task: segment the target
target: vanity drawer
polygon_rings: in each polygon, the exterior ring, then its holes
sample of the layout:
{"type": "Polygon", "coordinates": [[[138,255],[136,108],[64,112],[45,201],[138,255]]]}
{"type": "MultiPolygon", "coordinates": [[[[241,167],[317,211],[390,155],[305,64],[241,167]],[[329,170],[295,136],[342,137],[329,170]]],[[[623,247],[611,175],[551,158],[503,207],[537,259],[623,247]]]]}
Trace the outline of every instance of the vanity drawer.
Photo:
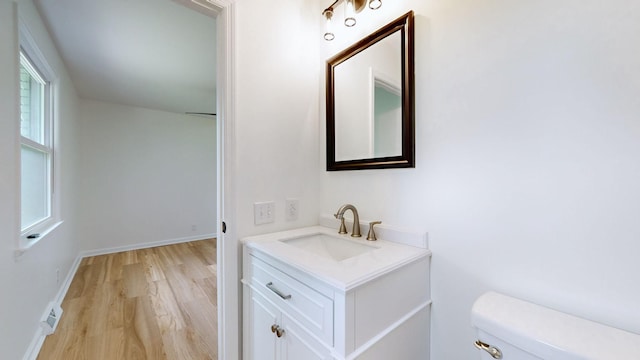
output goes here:
{"type": "Polygon", "coordinates": [[[333,301],[329,298],[303,283],[261,260],[251,256],[250,272],[253,288],[263,294],[275,303],[293,319],[299,323],[325,343],[333,346],[333,301]]]}

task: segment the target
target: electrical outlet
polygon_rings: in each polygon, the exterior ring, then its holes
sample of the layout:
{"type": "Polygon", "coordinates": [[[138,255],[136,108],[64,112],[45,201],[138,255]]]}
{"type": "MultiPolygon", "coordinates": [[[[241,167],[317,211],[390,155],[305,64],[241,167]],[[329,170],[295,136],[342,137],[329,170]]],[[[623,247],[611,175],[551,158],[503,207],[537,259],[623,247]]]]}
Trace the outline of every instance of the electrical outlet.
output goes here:
{"type": "Polygon", "coordinates": [[[191,225],[191,231],[197,231],[197,225],[191,225]]]}
{"type": "Polygon", "coordinates": [[[254,224],[257,225],[269,223],[273,223],[275,220],[275,203],[271,201],[272,202],[264,202],[254,203],[254,224]]]}
{"type": "Polygon", "coordinates": [[[58,267],[56,270],[56,284],[59,284],[60,280],[60,270],[58,267]]]}
{"type": "Polygon", "coordinates": [[[291,198],[292,199],[286,199],[285,204],[285,217],[286,221],[294,221],[298,219],[299,207],[299,201],[300,200],[291,198]]]}

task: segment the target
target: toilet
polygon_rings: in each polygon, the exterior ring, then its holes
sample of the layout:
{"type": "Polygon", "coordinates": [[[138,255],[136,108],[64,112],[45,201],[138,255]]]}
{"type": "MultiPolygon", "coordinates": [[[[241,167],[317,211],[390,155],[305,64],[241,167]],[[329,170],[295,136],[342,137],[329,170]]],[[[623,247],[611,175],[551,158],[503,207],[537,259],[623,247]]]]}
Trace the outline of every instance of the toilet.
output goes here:
{"type": "Polygon", "coordinates": [[[640,359],[640,335],[614,328],[494,292],[488,292],[479,297],[472,307],[471,318],[472,326],[476,329],[477,340],[475,344],[479,352],[479,359],[532,360],[542,359],[547,360],[627,360],[640,359]]]}

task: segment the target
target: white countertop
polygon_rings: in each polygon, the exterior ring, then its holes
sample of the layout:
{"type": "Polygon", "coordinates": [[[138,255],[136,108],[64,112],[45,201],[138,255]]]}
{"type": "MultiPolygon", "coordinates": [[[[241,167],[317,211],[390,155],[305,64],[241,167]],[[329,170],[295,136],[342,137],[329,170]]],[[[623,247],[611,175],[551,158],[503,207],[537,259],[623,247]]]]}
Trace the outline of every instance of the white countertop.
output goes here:
{"type": "Polygon", "coordinates": [[[339,290],[347,291],[375,278],[420,258],[430,256],[430,250],[378,239],[377,241],[367,241],[365,237],[354,238],[347,234],[343,235],[338,234],[337,230],[321,226],[313,226],[298,229],[247,237],[241,240],[252,251],[258,251],[270,256],[311,275],[316,278],[339,290]],[[280,240],[296,238],[314,234],[323,234],[376,247],[374,250],[340,261],[318,256],[311,252],[285,243],[280,240]]]}

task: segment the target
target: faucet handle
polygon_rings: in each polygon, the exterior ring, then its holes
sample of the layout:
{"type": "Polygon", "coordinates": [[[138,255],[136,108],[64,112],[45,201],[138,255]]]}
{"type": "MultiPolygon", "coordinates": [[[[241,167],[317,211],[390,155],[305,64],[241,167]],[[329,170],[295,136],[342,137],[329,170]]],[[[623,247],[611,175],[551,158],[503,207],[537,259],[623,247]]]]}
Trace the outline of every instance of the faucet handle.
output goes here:
{"type": "Polygon", "coordinates": [[[374,225],[380,224],[383,222],[379,221],[374,221],[369,223],[369,231],[366,239],[370,241],[374,241],[378,239],[377,238],[374,229],[374,225]]]}

